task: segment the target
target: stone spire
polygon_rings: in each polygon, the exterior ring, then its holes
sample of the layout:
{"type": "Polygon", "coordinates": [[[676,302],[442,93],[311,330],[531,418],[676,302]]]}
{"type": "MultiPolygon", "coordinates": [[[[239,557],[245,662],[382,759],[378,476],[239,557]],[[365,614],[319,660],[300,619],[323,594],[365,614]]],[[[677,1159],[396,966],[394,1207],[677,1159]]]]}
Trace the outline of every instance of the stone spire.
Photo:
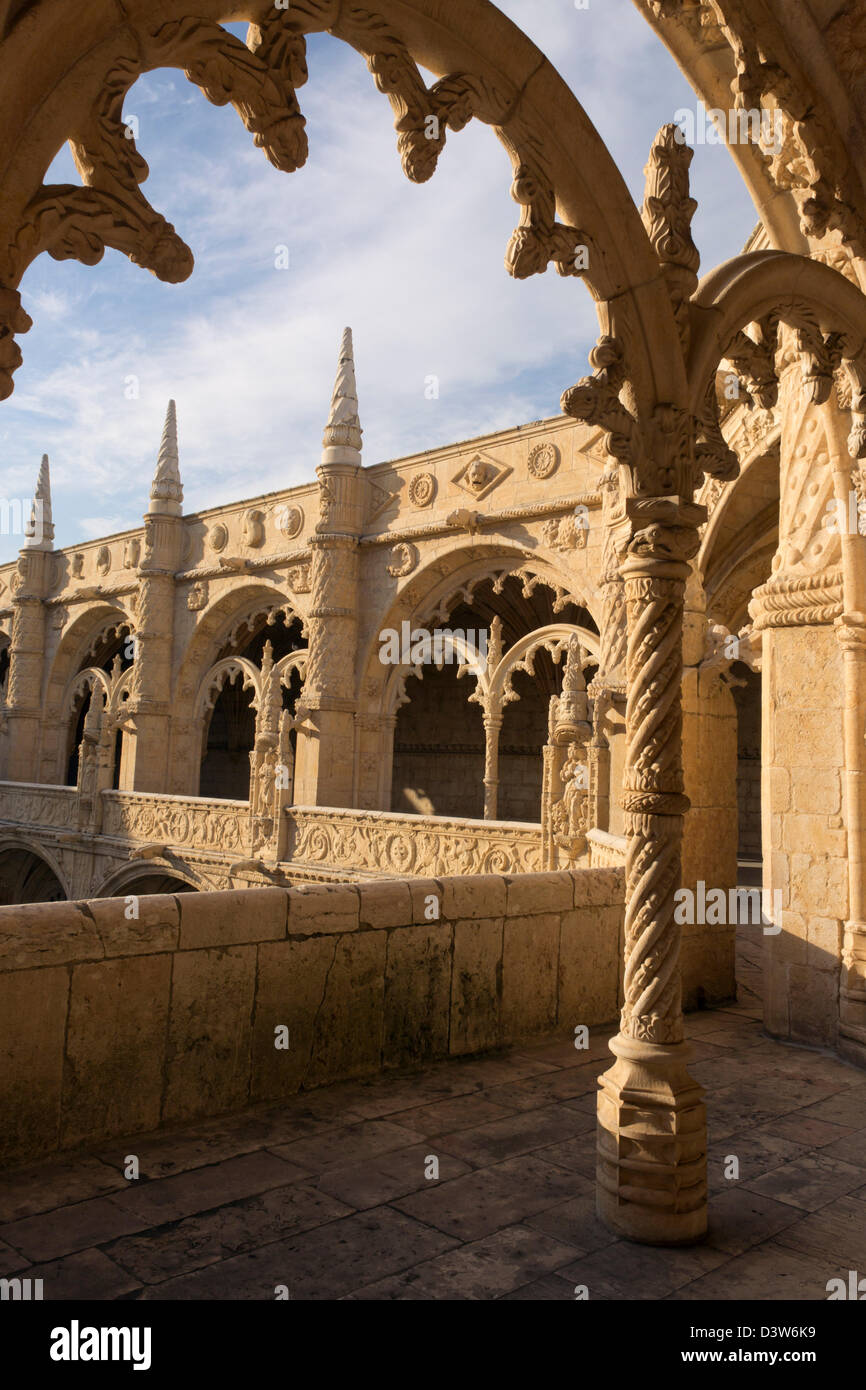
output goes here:
{"type": "Polygon", "coordinates": [[[53,550],[54,530],[51,503],[49,458],[45,453],[41,461],[29,523],[25,530],[25,546],[30,549],[45,550],[53,550]]]}
{"type": "Polygon", "coordinates": [[[352,331],[346,327],[342,337],[337,375],[331,402],[329,418],[324,431],[322,462],[361,464],[362,431],[359,421],[353,350],[352,331]]]}
{"type": "Polygon", "coordinates": [[[149,514],[158,513],[180,516],[183,491],[180,478],[177,433],[176,408],[174,400],[169,400],[154,477],[150,492],[149,514]]]}

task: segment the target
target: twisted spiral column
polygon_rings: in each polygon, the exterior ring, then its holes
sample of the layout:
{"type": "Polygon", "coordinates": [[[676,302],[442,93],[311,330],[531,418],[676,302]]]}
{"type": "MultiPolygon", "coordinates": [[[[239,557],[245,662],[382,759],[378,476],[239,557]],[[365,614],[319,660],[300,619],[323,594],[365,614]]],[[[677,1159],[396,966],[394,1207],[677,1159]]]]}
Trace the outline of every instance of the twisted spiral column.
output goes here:
{"type": "Polygon", "coordinates": [[[681,694],[684,581],[638,574],[626,578],[626,599],[629,621],[627,669],[626,752],[623,805],[628,839],[625,932],[626,951],[622,1032],[627,1036],[660,1043],[678,1042],[683,1038],[679,962],[680,929],[674,920],[674,893],[679,886],[682,817],[689,804],[684,796],[681,754],[682,718],[681,694]]]}
{"type": "Polygon", "coordinates": [[[617,1233],[639,1241],[664,1244],[691,1243],[706,1231],[706,1126],[702,1090],[687,1074],[681,1002],[680,929],[674,918],[674,895],[680,884],[683,817],[689,803],[683,793],[681,701],[683,610],[689,556],[698,543],[695,529],[666,516],[664,526],[630,535],[622,571],[628,620],[626,738],[623,802],[627,838],[624,997],[619,1035],[609,1045],[617,1061],[599,1081],[597,1194],[599,1214],[617,1233]]]}

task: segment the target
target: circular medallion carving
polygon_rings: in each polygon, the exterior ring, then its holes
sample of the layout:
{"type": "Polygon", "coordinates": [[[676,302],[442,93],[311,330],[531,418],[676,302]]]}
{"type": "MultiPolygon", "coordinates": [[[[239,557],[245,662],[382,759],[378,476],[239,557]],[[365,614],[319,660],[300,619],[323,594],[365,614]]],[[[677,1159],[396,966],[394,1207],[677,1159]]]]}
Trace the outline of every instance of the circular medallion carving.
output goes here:
{"type": "Polygon", "coordinates": [[[421,473],[414,475],[409,485],[408,494],[409,500],[415,507],[425,507],[430,505],[435,497],[436,489],[436,481],[434,475],[430,473],[421,473]]]}
{"type": "Polygon", "coordinates": [[[536,444],[530,451],[528,461],[528,470],[531,475],[539,479],[544,479],[550,476],[555,472],[559,462],[559,451],[553,443],[547,441],[536,444]]]}
{"type": "Polygon", "coordinates": [[[302,509],[295,505],[284,505],[277,508],[275,515],[276,526],[286,538],[291,539],[298,535],[302,529],[304,522],[304,514],[302,509]]]}
{"type": "Polygon", "coordinates": [[[219,552],[223,550],[227,544],[228,540],[228,529],[224,523],[218,522],[208,531],[208,542],[212,550],[219,552]]]}

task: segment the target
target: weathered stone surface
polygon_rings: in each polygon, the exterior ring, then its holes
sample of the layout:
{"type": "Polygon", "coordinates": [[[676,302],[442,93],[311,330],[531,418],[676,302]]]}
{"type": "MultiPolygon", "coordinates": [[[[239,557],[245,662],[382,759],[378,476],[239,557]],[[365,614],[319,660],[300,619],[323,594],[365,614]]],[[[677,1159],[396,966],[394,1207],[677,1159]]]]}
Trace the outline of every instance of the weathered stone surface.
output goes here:
{"type": "Polygon", "coordinates": [[[63,1072],[63,1048],[68,1004],[69,982],[66,969],[55,969],[0,974],[0,1104],[4,1118],[0,1133],[0,1153],[4,1161],[22,1160],[31,1156],[43,1156],[57,1148],[60,1130],[60,1109],[63,1072]]]}
{"type": "Polygon", "coordinates": [[[256,947],[251,945],[177,953],[173,962],[171,1006],[168,1029],[163,1120],[186,1118],[193,1115],[213,1114],[239,1107],[248,1098],[250,1079],[251,1023],[255,983],[256,947]]]}
{"type": "Polygon", "coordinates": [[[282,939],[286,934],[288,898],[283,889],[249,889],[237,891],[231,898],[220,892],[181,895],[178,900],[180,909],[180,949],[185,950],[282,939]]]}
{"type": "Polygon", "coordinates": [[[252,1099],[257,1100],[278,1099],[298,1090],[310,1073],[318,1014],[322,1006],[329,973],[334,963],[339,936],[323,936],[305,940],[290,939],[285,942],[262,944],[259,948],[252,1069],[252,1099]],[[277,1029],[288,1028],[288,1048],[277,1047],[277,1029]]]}
{"type": "Polygon", "coordinates": [[[288,935],[309,936],[340,933],[356,930],[359,925],[360,899],[356,889],[337,887],[333,888],[322,885],[305,885],[302,889],[292,892],[289,899],[288,935]]]}
{"type": "Polygon", "coordinates": [[[385,1066],[404,1066],[447,1055],[449,1036],[449,1009],[452,973],[452,930],[450,923],[434,924],[391,931],[388,935],[385,982],[383,1058],[385,1066]]]}
{"type": "Polygon", "coordinates": [[[87,907],[96,924],[106,957],[152,954],[175,950],[178,944],[180,915],[177,897],[163,895],[141,895],[128,902],[126,898],[88,900],[87,907]]]}
{"type": "Polygon", "coordinates": [[[384,1024],[384,972],[387,934],[383,931],[343,934],[337,939],[333,962],[326,977],[321,1003],[315,1022],[308,1077],[310,1086],[376,1071],[381,1067],[384,1024]]]}
{"type": "Polygon", "coordinates": [[[501,979],[504,921],[500,919],[457,921],[454,926],[453,979],[451,1001],[450,1049],[453,1055],[497,1046],[501,1038],[501,979]]]}
{"type": "Polygon", "coordinates": [[[511,1039],[521,1039],[549,1031],[555,1026],[557,1013],[557,969],[559,952],[560,916],[554,912],[537,916],[509,918],[505,921],[503,943],[501,1025],[504,1035],[511,1039]]]}
{"type": "Polygon", "coordinates": [[[66,1043],[61,1142],[65,1148],[123,1130],[145,1130],[158,1125],[166,1063],[166,1029],[173,957],[164,954],[111,960],[78,966],[72,972],[66,1043]]]}

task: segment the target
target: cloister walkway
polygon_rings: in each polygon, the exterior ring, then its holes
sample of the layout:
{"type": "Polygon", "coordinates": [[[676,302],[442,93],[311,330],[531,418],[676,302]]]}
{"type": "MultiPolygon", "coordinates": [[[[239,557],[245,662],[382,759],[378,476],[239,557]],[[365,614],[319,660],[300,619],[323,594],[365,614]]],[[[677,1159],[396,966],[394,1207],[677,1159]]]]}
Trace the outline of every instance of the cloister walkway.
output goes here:
{"type": "Polygon", "coordinates": [[[740,1002],[687,1019],[695,1050],[692,1074],[708,1087],[710,1232],[704,1245],[677,1250],[642,1247],[615,1239],[594,1215],[594,1112],[597,1075],[609,1064],[605,1032],[596,1032],[587,1051],[557,1040],[471,1060],[451,1060],[418,1073],[338,1085],[299,1096],[291,1102],[128,1140],[4,1175],[0,1183],[0,1276],[42,1278],[45,1299],[274,1299],[279,1286],[291,1299],[574,1299],[583,1287],[589,1299],[825,1300],[828,1280],[866,1269],[866,1074],[829,1055],[772,1042],[761,1031],[755,956],[746,945],[741,965],[740,1002]],[[135,1154],[141,1177],[128,1181],[123,1166],[135,1154]]]}

